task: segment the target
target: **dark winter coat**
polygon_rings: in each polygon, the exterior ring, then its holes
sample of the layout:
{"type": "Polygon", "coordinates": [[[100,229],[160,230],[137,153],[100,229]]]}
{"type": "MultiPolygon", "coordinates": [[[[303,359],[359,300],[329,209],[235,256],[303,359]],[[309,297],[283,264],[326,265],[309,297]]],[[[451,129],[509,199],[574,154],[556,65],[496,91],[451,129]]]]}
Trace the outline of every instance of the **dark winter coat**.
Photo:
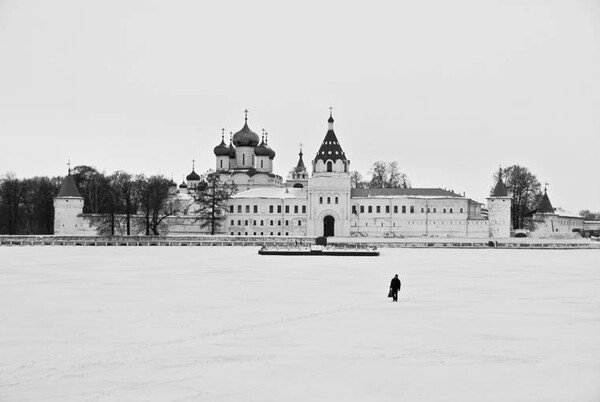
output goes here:
{"type": "Polygon", "coordinates": [[[399,291],[401,287],[401,283],[400,279],[395,277],[391,281],[390,287],[394,292],[399,291]]]}

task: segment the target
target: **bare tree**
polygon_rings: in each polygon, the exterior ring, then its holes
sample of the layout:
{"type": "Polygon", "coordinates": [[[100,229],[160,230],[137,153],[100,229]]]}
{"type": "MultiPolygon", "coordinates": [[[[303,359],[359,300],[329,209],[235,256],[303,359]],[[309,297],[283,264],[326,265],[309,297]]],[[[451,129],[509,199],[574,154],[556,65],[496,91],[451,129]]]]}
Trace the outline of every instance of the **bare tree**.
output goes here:
{"type": "Polygon", "coordinates": [[[137,210],[136,188],[136,184],[131,174],[121,171],[117,171],[111,176],[111,180],[116,191],[117,197],[119,197],[125,216],[126,230],[127,236],[131,235],[131,220],[132,216],[137,210]]]}
{"type": "Polygon", "coordinates": [[[236,185],[221,182],[219,175],[209,171],[204,175],[206,182],[201,183],[192,194],[195,203],[198,205],[196,221],[200,221],[200,228],[210,227],[211,235],[216,234],[218,230],[222,225],[226,217],[227,202],[237,190],[236,185]]]}
{"type": "MultiPolygon", "coordinates": [[[[542,196],[541,189],[541,185],[535,176],[526,168],[518,165],[514,165],[506,168],[502,169],[502,174],[508,195],[512,198],[511,203],[511,216],[512,224],[514,229],[534,229],[534,224],[531,218],[537,207],[542,196]]],[[[498,179],[499,171],[494,174],[494,186],[498,179]]]]}
{"type": "Polygon", "coordinates": [[[143,214],[140,223],[143,227],[147,236],[151,233],[156,236],[160,235],[160,232],[168,232],[168,228],[165,223],[166,218],[174,215],[180,211],[180,203],[169,195],[170,180],[162,176],[152,176],[147,178],[141,174],[136,181],[136,185],[140,203],[140,209],[143,214]]]}
{"type": "Polygon", "coordinates": [[[369,183],[369,188],[407,188],[410,184],[407,175],[401,172],[398,167],[397,162],[393,161],[388,163],[381,161],[376,161],[369,172],[371,176],[369,183]]]}

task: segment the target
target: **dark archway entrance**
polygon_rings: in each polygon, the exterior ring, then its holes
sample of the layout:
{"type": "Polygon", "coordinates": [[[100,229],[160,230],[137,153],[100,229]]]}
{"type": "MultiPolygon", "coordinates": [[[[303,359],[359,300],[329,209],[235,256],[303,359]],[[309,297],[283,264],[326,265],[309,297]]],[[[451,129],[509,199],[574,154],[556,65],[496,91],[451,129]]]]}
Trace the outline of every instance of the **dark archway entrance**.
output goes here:
{"type": "Polygon", "coordinates": [[[335,220],[333,216],[330,215],[326,215],[328,216],[325,216],[323,221],[324,225],[324,232],[323,236],[326,237],[334,236],[335,230],[334,232],[335,226],[335,220]]]}

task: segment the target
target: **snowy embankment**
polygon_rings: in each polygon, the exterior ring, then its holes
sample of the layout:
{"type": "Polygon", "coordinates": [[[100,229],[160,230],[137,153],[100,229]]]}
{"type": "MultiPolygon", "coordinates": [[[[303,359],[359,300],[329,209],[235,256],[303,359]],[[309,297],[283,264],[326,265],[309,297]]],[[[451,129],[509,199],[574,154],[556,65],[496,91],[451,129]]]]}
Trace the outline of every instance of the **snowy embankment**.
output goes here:
{"type": "Polygon", "coordinates": [[[600,401],[600,269],[596,250],[547,251],[426,249],[385,249],[380,257],[261,257],[254,248],[88,247],[1,247],[0,252],[0,401],[9,401],[391,401],[600,401]],[[397,272],[403,281],[399,304],[386,298],[389,281],[397,272]]]}

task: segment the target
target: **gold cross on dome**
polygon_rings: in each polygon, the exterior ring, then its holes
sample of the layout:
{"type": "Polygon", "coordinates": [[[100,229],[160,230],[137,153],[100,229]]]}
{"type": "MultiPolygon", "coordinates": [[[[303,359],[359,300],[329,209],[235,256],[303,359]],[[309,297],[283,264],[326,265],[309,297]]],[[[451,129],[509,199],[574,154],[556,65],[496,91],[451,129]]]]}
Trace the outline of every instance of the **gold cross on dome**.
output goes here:
{"type": "Polygon", "coordinates": [[[330,116],[332,116],[332,112],[333,108],[331,107],[329,107],[330,111],[330,116]]]}

